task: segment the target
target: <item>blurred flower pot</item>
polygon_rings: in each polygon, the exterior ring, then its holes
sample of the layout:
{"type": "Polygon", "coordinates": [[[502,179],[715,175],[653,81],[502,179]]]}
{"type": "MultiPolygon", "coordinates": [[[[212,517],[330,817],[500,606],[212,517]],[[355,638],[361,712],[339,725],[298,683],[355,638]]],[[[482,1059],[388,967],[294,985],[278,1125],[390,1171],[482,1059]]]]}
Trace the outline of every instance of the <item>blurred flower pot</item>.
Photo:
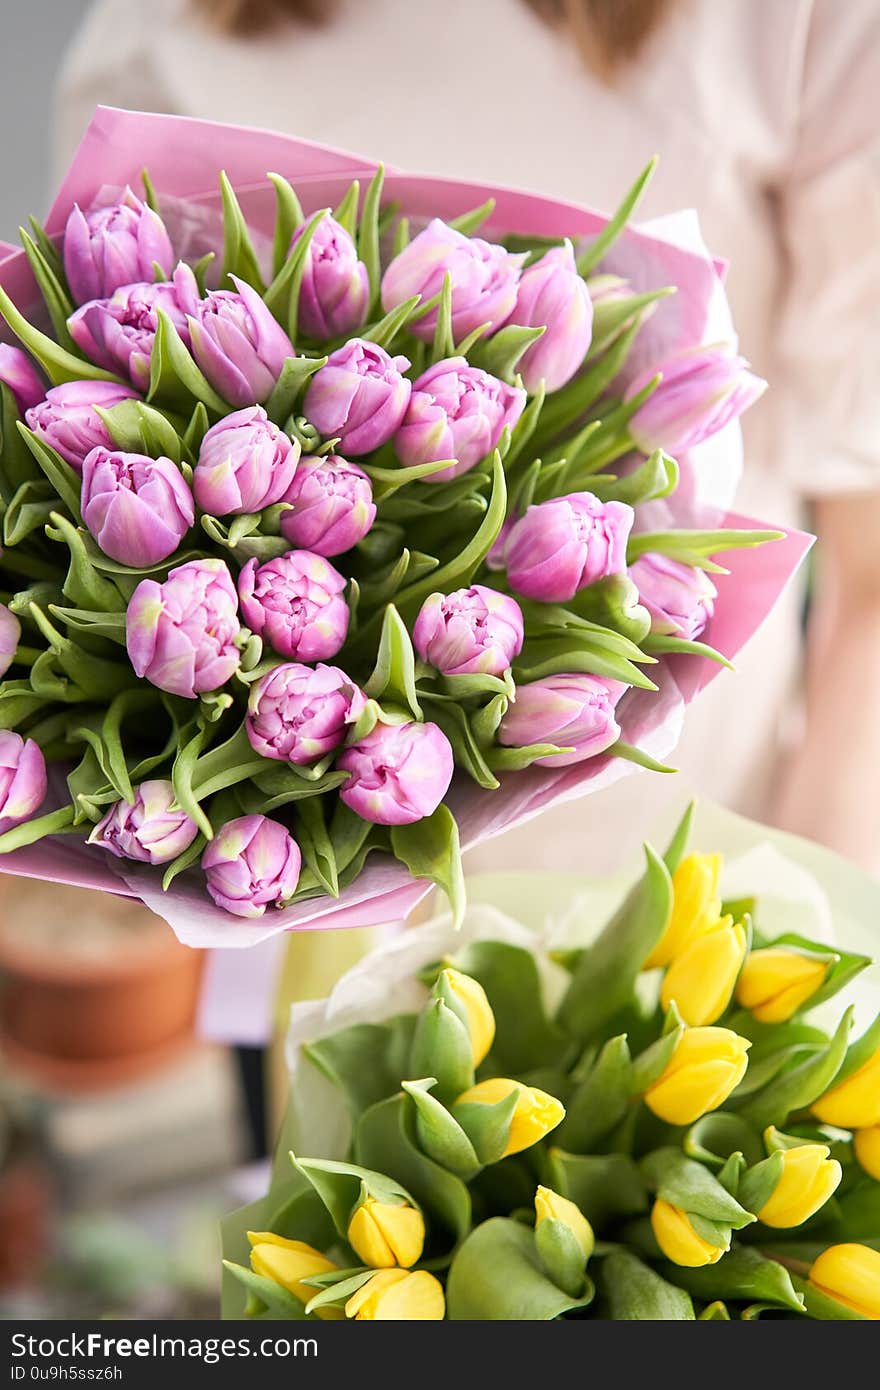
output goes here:
{"type": "Polygon", "coordinates": [[[135,900],[34,880],[7,879],[0,886],[0,1046],[8,1062],[46,1086],[59,1091],[95,1090],[134,1078],[161,1066],[192,1040],[203,958],[203,953],[183,947],[164,923],[135,900]]]}

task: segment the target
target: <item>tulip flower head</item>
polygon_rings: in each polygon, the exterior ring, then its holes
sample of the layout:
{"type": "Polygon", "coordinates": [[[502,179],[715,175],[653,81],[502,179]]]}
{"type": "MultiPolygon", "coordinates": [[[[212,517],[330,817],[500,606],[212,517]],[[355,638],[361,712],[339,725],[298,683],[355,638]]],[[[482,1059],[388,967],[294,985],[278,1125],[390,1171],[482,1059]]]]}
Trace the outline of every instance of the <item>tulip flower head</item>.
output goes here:
{"type": "Polygon", "coordinates": [[[413,629],[413,642],[421,659],[445,675],[484,674],[503,676],[523,648],[523,619],[520,607],[516,600],[489,587],[477,584],[448,594],[436,593],[429,596],[422,606],[413,629]]]}
{"type": "Polygon", "coordinates": [[[349,610],[343,594],[347,581],[326,559],[310,552],[293,550],[260,566],[255,558],[248,561],[239,575],[239,595],[242,613],[248,626],[281,655],[309,662],[322,661],[335,655],[345,642],[349,621],[349,610]]]}
{"type": "Polygon", "coordinates": [[[230,913],[247,918],[260,918],[268,907],[286,907],[296,890],[301,866],[300,849],[282,824],[263,815],[253,814],[229,821],[219,830],[202,855],[201,864],[206,875],[208,891],[216,904],[230,913]]]}
{"type": "Polygon", "coordinates": [[[269,420],[262,406],[249,406],[224,417],[204,434],[193,478],[193,490],[200,509],[213,516],[258,512],[282,499],[293,481],[300,452],[300,446],[269,420]]]}
{"type": "Polygon", "coordinates": [[[813,1114],[824,1123],[846,1129],[856,1129],[869,1128],[880,1123],[880,1046],[857,1069],[829,1089],[812,1107],[813,1114]]]}
{"type": "Polygon", "coordinates": [[[286,359],[296,356],[293,345],[256,290],[238,277],[230,276],[236,287],[235,291],[221,290],[209,292],[191,311],[187,320],[193,355],[204,375],[219,394],[233,406],[241,408],[265,401],[277,383],[286,359]]]}
{"type": "Polygon", "coordinates": [[[558,1221],[568,1227],[581,1249],[585,1259],[589,1258],[595,1246],[595,1238],[591,1225],[576,1204],[547,1187],[538,1184],[534,1200],[536,1219],[536,1230],[544,1221],[558,1221]]]}
{"type": "Polygon", "coordinates": [[[34,741],[9,730],[0,730],[0,834],[33,817],[46,798],[48,787],[45,759],[39,745],[34,741]]]}
{"type": "Polygon", "coordinates": [[[369,533],[376,516],[371,480],[359,467],[339,455],[332,454],[322,457],[304,457],[300,459],[293,480],[280,499],[289,506],[280,516],[281,532],[291,545],[329,558],[351,549],[369,533]]]}
{"type": "Polygon", "coordinates": [[[340,799],[365,820],[384,825],[409,824],[431,815],[443,799],[452,779],[454,761],[451,745],[439,727],[432,722],[391,724],[379,722],[363,739],[347,748],[337,762],[338,769],[350,773],[349,780],[340,787],[340,799]]]}
{"type": "Polygon", "coordinates": [[[136,788],[134,803],[118,800],[94,828],[88,838],[89,844],[97,844],[119,858],[157,864],[167,863],[178,857],[194,840],[198,832],[197,826],[187,813],[175,806],[175,794],[173,784],[167,780],[156,779],[144,782],[136,788]]]}
{"type": "Polygon", "coordinates": [[[343,455],[359,456],[373,451],[391,439],[403,420],[413,385],[403,374],[410,366],[409,360],[402,356],[391,357],[383,348],[367,340],[352,338],[342,347],[331,353],[325,366],[318,369],[310,379],[303,406],[306,417],[325,439],[335,438],[343,455]]]}
{"type": "Polygon", "coordinates": [[[609,575],[624,572],[626,565],[626,548],[634,517],[633,507],[618,501],[602,502],[590,492],[577,492],[532,506],[510,531],[504,550],[508,581],[514,592],[539,601],[556,603],[568,601],[581,589],[609,575]]]}
{"type": "Polygon", "coordinates": [[[10,390],[20,414],[24,415],[41,401],[45,393],[44,383],[28,355],[18,347],[0,342],[0,382],[10,390]]]}
{"type": "Polygon", "coordinates": [[[251,686],[246,719],[247,735],[255,751],[266,757],[290,762],[296,765],[308,765],[325,756],[341,745],[364,709],[365,696],[343,671],[336,667],[319,663],[316,668],[298,663],[284,663],[271,670],[251,686]]]}
{"type": "Polygon", "coordinates": [[[685,1028],[662,1074],[646,1089],[644,1100],[649,1109],[662,1120],[674,1125],[688,1125],[723,1104],[744,1077],[747,1067],[747,1052],[752,1043],[730,1030],[716,1026],[685,1028]]]}
{"type": "MultiPolygon", "coordinates": [[[[251,1245],[250,1264],[255,1273],[280,1285],[306,1305],[319,1291],[318,1287],[302,1282],[312,1276],[333,1272],[337,1267],[334,1262],[305,1242],[285,1239],[270,1232],[248,1232],[248,1239],[251,1245]]],[[[316,1310],[319,1318],[338,1321],[343,1315],[339,1310],[328,1307],[316,1310]]]]}
{"type": "Polygon", "coordinates": [[[799,951],[793,947],[765,947],[750,952],[737,983],[736,995],[738,1003],[751,1011],[759,1023],[774,1024],[787,1021],[811,998],[824,982],[832,962],[829,957],[822,958],[799,951]]]}
{"type": "Polygon", "coordinates": [[[126,187],[121,198],[115,203],[84,213],[76,202],[68,217],[63,240],[64,270],[73,299],[78,304],[109,297],[120,287],[154,280],[156,265],[165,277],[169,276],[175,260],[170,238],[160,216],[126,187]]]}
{"type": "Polygon", "coordinates": [[[227,565],[217,558],[189,562],[171,570],[163,583],[148,579],[141,581],[130,600],[126,616],[126,638],[128,654],[136,674],[169,693],[192,699],[203,693],[221,688],[238,668],[240,657],[237,641],[241,632],[237,596],[227,565]]]}
{"type": "MultiPolygon", "coordinates": [[[[523,256],[509,253],[505,248],[476,237],[468,237],[435,217],[391,262],[382,278],[381,291],[382,307],[387,312],[416,294],[426,301],[441,292],[447,273],[451,279],[452,333],[456,344],[484,324],[493,333],[508,321],[515,306],[523,256]]],[[[438,314],[435,308],[411,322],[410,331],[425,342],[433,340],[438,314]]]]}
{"type": "Polygon", "coordinates": [[[511,1123],[508,1140],[501,1156],[506,1157],[522,1151],[538,1142],[560,1124],[565,1115],[565,1108],[556,1098],[541,1090],[507,1078],[493,1077],[477,1083],[458,1096],[455,1105],[472,1104],[494,1105],[508,1098],[512,1092],[516,1092],[517,1100],[511,1123]]]}
{"type": "Polygon", "coordinates": [[[188,317],[198,305],[198,287],[192,270],[181,262],[174,272],[171,281],[134,283],[120,287],[109,297],[85,302],[68,320],[68,329],[76,345],[89,360],[108,370],[125,375],[139,391],[146,393],[150,384],[152,350],[158,325],[158,310],[167,315],[185,344],[189,344],[188,317]]]}
{"type": "Polygon", "coordinates": [[[625,402],[633,399],[659,371],[663,381],[636,411],[629,423],[630,435],[639,448],[648,455],[659,447],[674,455],[694,447],[739,416],[764,393],[767,383],[747,370],[747,363],[727,345],[692,348],[647,369],[632,381],[624,396],[625,402]]]}
{"type": "Polygon", "coordinates": [[[449,467],[428,476],[427,482],[449,481],[467,472],[495,449],[505,428],[514,428],[527,402],[523,388],[511,386],[479,368],[470,366],[464,357],[454,357],[437,362],[415,381],[404,419],[393,438],[394,448],[401,463],[408,467],[448,459],[456,460],[449,467]]]}
{"type": "Polygon", "coordinates": [[[498,740],[503,746],[524,747],[537,743],[554,745],[566,751],[537,758],[537,766],[560,767],[580,762],[604,752],[619,740],[621,730],[615,716],[615,708],[627,688],[621,683],[585,674],[560,674],[518,686],[515,702],[511,703],[499,727],[498,740]]]}
{"type": "Polygon", "coordinates": [[[841,1182],[842,1170],[839,1162],[830,1158],[830,1150],[825,1144],[805,1143],[782,1151],[782,1174],[772,1194],[756,1214],[763,1224],[776,1228],[788,1228],[798,1226],[806,1221],[828,1201],[841,1182]]]}
{"type": "Polygon", "coordinates": [[[350,1297],[345,1306],[345,1315],[348,1319],[365,1320],[442,1320],[445,1315],[445,1299],[443,1287],[435,1276],[424,1270],[412,1271],[405,1269],[380,1269],[350,1297]]]}
{"type": "Polygon", "coordinates": [[[705,571],[659,554],[647,553],[636,560],[629,568],[629,574],[638,588],[640,603],[648,609],[652,619],[652,631],[693,641],[701,635],[713,613],[718,590],[705,571]]]}
{"type": "Polygon", "coordinates": [[[875,1125],[857,1130],[853,1137],[853,1147],[856,1158],[862,1169],[880,1183],[880,1123],[875,1125]]]}
{"type": "Polygon", "coordinates": [[[563,246],[553,247],[523,272],[519,283],[516,303],[509,322],[524,326],[545,328],[544,334],[526,350],[518,365],[518,371],[529,394],[535,394],[543,380],[547,392],[556,391],[571,379],[583,363],[592,337],[593,309],[587,285],[578,272],[571,243],[567,239],[563,246]]]}
{"type": "Polygon", "coordinates": [[[661,939],[643,962],[643,970],[666,966],[694,940],[718,922],[721,904],[719,882],[723,862],[722,855],[691,853],[683,859],[673,875],[673,905],[669,923],[661,939]]]}
{"type": "Polygon", "coordinates": [[[747,933],[743,925],[726,916],[709,929],[693,938],[673,959],[666,971],[661,988],[661,1005],[667,1010],[674,1001],[684,1022],[693,1028],[716,1022],[728,1007],[747,952],[747,933]]]}
{"type": "MultiPolygon", "coordinates": [[[[319,221],[312,235],[304,262],[298,306],[298,319],[300,327],[307,336],[320,341],[354,333],[363,325],[368,309],[370,290],[367,266],[358,259],[353,238],[332,216],[326,215],[319,221]]],[[[290,245],[291,252],[305,231],[305,223],[295,232],[290,245]]]]}
{"type": "Polygon", "coordinates": [[[659,1197],[653,1203],[650,1220],[655,1239],[666,1257],[679,1266],[697,1268],[718,1263],[729,1247],[729,1238],[726,1244],[717,1245],[706,1239],[695,1229],[690,1216],[686,1211],[659,1197]]]}
{"type": "Polygon", "coordinates": [[[134,568],[149,568],[173,554],[195,519],[193,496],[178,466],[166,457],[153,458],[119,450],[111,451],[99,446],[86,455],[83,465],[81,504],[83,520],[103,552],[112,559],[134,568]]]}
{"type": "Polygon", "coordinates": [[[822,1294],[868,1320],[880,1320],[880,1252],[862,1244],[846,1243],[829,1247],[814,1261],[809,1274],[810,1284],[822,1294]]]}
{"type": "Polygon", "coordinates": [[[440,973],[434,992],[444,999],[465,1023],[471,1041],[473,1066],[478,1067],[490,1050],[495,1037],[496,1028],[494,1014],[483,986],[478,981],[454,968],[448,967],[440,973]]]}
{"type": "Polygon", "coordinates": [[[96,407],[107,410],[124,400],[139,398],[134,390],[119,383],[97,380],[66,382],[51,388],[40,402],[26,411],[27,425],[81,475],[85,458],[96,447],[113,450],[114,442],[96,407]]]}
{"type": "Polygon", "coordinates": [[[348,1241],[363,1263],[374,1268],[410,1267],[421,1258],[425,1237],[425,1222],[420,1211],[407,1202],[387,1203],[368,1196],[363,1200],[354,1213],[348,1226],[348,1241]]]}
{"type": "Polygon", "coordinates": [[[21,627],[18,619],[6,605],[0,604],[0,677],[5,675],[15,658],[21,634],[21,627]]]}

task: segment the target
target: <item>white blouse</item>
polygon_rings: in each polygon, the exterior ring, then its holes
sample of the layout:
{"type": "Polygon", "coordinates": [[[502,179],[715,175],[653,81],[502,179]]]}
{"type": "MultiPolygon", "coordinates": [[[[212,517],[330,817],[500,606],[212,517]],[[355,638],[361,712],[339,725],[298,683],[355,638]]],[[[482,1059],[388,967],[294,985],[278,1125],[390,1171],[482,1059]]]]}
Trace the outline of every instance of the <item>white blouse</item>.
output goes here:
{"type": "MultiPolygon", "coordinates": [[[[727,283],[743,351],[772,387],[745,419],[746,471],[737,509],[768,521],[797,523],[810,496],[874,490],[880,478],[880,0],[678,0],[638,60],[607,87],[590,74],[572,42],[546,26],[519,0],[342,0],[333,23],[317,28],[286,25],[271,35],[241,42],[208,30],[183,0],[96,0],[68,56],[58,97],[56,153],[62,168],[98,102],[275,128],[365,154],[405,169],[519,186],[609,210],[653,152],[661,155],[659,168],[639,213],[647,218],[685,206],[697,207],[709,247],[732,263],[727,283]]],[[[738,675],[723,673],[691,710],[676,761],[682,779],[636,772],[601,797],[572,805],[477,852],[471,866],[601,866],[628,852],[649,827],[651,813],[688,784],[749,814],[761,814],[777,766],[800,669],[800,600],[794,588],[738,661],[738,675]],[[633,776],[638,778],[639,816],[632,817],[633,776]]]]}

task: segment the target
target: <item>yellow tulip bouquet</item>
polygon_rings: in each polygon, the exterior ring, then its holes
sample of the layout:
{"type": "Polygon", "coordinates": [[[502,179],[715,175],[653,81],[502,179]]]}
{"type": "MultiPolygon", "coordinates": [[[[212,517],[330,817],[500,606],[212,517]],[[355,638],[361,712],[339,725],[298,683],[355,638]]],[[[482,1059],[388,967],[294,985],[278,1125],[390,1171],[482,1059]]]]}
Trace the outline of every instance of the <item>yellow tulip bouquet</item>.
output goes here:
{"type": "Polygon", "coordinates": [[[788,930],[778,933],[760,895],[722,901],[722,855],[690,850],[691,809],[662,857],[647,846],[644,873],[600,931],[581,921],[581,944],[550,951],[537,934],[486,908],[456,937],[445,923],[430,924],[383,948],[386,992],[374,985],[384,970],[357,968],[337,986],[330,1004],[302,1005],[292,1048],[294,1101],[268,1197],[226,1223],[226,1315],[271,1318],[525,1320],[576,1318],[671,1320],[748,1318],[880,1319],[880,1020],[854,1031],[852,1010],[826,1006],[871,963],[869,957],[788,930]]]}

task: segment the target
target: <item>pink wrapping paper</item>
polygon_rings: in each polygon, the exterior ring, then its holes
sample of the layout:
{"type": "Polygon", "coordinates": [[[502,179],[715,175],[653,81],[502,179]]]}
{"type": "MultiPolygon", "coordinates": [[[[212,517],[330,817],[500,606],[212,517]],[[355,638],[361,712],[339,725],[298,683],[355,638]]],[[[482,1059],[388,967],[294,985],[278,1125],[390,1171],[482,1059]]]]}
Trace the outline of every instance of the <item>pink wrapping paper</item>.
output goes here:
{"type": "MultiPolygon", "coordinates": [[[[209,212],[218,208],[217,173],[221,160],[252,226],[268,237],[273,227],[274,197],[265,173],[278,171],[295,184],[306,211],[335,205],[353,177],[368,178],[377,166],[363,157],[269,132],[163,115],[98,108],[48,215],[47,230],[58,236],[74,200],[87,208],[107,189],[135,183],[146,166],[161,197],[183,200],[209,212]]],[[[252,923],[233,918],[212,905],[197,876],[179,878],[165,895],[155,870],[116,861],[66,836],[0,858],[1,871],[136,896],[167,920],[183,942],[201,948],[253,946],[290,930],[372,925],[402,919],[429,890],[394,861],[374,859],[338,900],[312,900],[252,923]]],[[[627,375],[689,343],[735,339],[722,281],[726,266],[707,253],[694,212],[684,212],[626,229],[602,267],[626,277],[637,291],[674,283],[677,293],[662,301],[641,333],[627,375]]],[[[387,176],[385,198],[396,200],[411,218],[453,217],[493,196],[497,203],[486,232],[593,237],[608,218],[575,205],[512,189],[391,171],[387,176]]],[[[539,814],[547,804],[596,792],[633,769],[631,764],[607,756],[554,772],[535,768],[507,777],[499,792],[485,793],[460,781],[451,799],[466,848],[539,814]]],[[[719,600],[705,640],[732,659],[767,616],[811,545],[811,537],[793,530],[779,543],[727,554],[728,575],[718,576],[719,600]]],[[[700,658],[674,657],[651,669],[660,694],[631,691],[620,708],[623,737],[660,759],[668,758],[680,735],[686,704],[720,672],[718,666],[700,658]]],[[[762,526],[728,511],[742,467],[740,436],[736,425],[691,453],[685,464],[688,479],[672,521],[678,525],[762,526]]],[[[275,949],[267,945],[259,963],[255,957],[249,990],[231,951],[212,962],[203,1020],[206,1032],[255,1041],[263,1034],[275,949]]],[[[25,256],[0,243],[0,281],[25,313],[38,298],[25,256]]]]}

